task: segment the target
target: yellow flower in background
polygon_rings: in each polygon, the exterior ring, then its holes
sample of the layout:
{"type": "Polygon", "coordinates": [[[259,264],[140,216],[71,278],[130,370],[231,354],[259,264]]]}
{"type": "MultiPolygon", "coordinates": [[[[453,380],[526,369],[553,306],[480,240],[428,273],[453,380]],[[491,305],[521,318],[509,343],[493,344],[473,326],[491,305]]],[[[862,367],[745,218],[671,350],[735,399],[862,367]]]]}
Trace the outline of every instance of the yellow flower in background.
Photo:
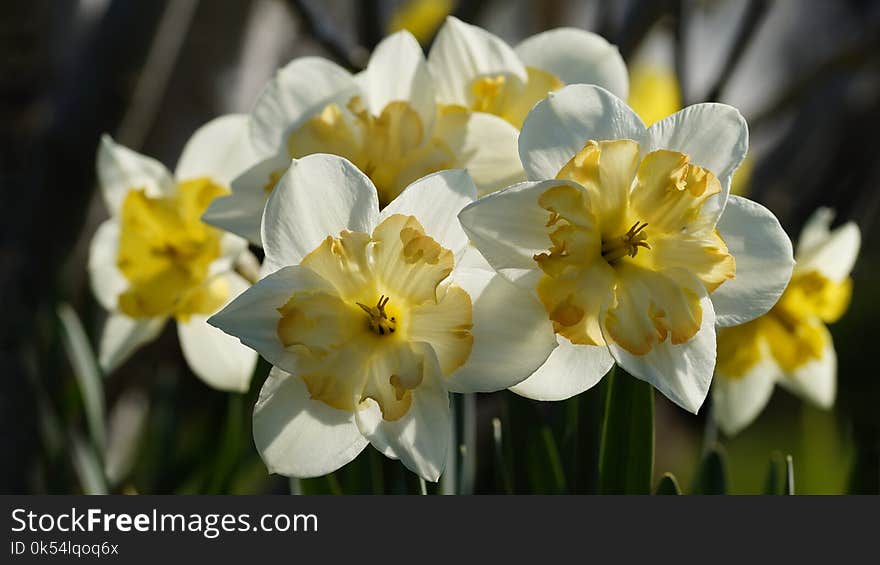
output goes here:
{"type": "Polygon", "coordinates": [[[443,106],[453,106],[475,112],[492,114],[501,117],[517,128],[521,127],[529,110],[549,93],[569,84],[594,84],[607,89],[618,96],[626,98],[628,86],[626,67],[617,48],[598,35],[577,28],[559,28],[543,32],[527,38],[514,48],[490,32],[450,16],[438,33],[428,55],[428,65],[436,85],[437,103],[443,106]]]}
{"type": "Polygon", "coordinates": [[[256,245],[261,245],[260,220],[269,194],[292,160],[316,153],[334,154],[348,159],[370,178],[379,194],[380,205],[387,205],[410,183],[430,173],[455,168],[467,169],[482,194],[493,191],[523,179],[523,174],[516,148],[517,129],[496,116],[444,108],[438,109],[434,84],[421,47],[409,32],[401,31],[384,39],[375,49],[365,70],[356,76],[328,60],[316,57],[299,57],[280,70],[265,88],[248,116],[248,137],[256,157],[250,168],[232,182],[232,195],[213,201],[204,217],[206,222],[246,238],[256,245]]]}
{"type": "Polygon", "coordinates": [[[201,222],[202,214],[215,199],[229,193],[229,180],[241,172],[252,157],[246,145],[246,116],[230,115],[213,120],[198,130],[187,142],[174,175],[159,162],[121,146],[105,135],[98,150],[97,170],[104,199],[111,217],[98,228],[90,246],[89,269],[93,292],[100,303],[110,312],[100,340],[99,362],[108,373],[124,362],[137,348],[156,338],[169,319],[176,320],[183,355],[194,373],[212,387],[224,390],[247,391],[257,354],[206,323],[208,318],[250,285],[234,271],[235,262],[248,253],[245,240],[201,222]]]}
{"type": "Polygon", "coordinates": [[[648,127],[680,110],[682,106],[681,90],[674,72],[662,66],[643,63],[633,66],[630,70],[630,85],[628,102],[630,106],[641,118],[648,127]]]}
{"type": "Polygon", "coordinates": [[[691,412],[697,412],[708,393],[715,365],[716,328],[745,323],[769,311],[790,279],[793,264],[791,242],[771,212],[755,202],[729,195],[730,178],[749,148],[747,126],[737,109],[721,104],[698,104],[687,108],[648,128],[623,101],[595,85],[569,85],[538,103],[528,115],[519,137],[519,151],[530,180],[487,196],[464,208],[459,217],[472,242],[495,270],[539,296],[559,344],[543,366],[511,390],[528,398],[561,401],[594,386],[615,363],[636,377],[649,382],[672,401],[691,412]]]}
{"type": "Polygon", "coordinates": [[[743,325],[720,330],[718,336],[718,358],[713,396],[716,420],[727,435],[734,435],[754,420],[769,400],[776,383],[822,408],[831,408],[836,392],[836,358],[831,335],[825,325],[839,320],[849,305],[852,283],[849,275],[855,262],[860,244],[860,231],[852,221],[834,230],[829,230],[834,214],[830,209],[823,208],[816,211],[804,226],[795,255],[797,262],[790,283],[777,303],[766,315],[743,325]]]}
{"type": "Polygon", "coordinates": [[[451,0],[407,0],[402,3],[392,14],[389,20],[387,29],[389,34],[400,31],[408,31],[423,45],[428,44],[433,38],[445,19],[453,11],[455,3],[451,0]]]}

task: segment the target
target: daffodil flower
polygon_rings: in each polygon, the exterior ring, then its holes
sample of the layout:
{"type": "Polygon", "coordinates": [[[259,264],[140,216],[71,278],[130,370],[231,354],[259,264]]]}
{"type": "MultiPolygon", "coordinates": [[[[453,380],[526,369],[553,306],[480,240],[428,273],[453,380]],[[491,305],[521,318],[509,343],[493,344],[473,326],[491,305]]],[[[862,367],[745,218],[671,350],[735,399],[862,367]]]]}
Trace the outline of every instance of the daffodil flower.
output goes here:
{"type": "MultiPolygon", "coordinates": [[[[261,94],[249,116],[249,138],[259,161],[232,183],[232,196],[215,201],[204,216],[207,222],[247,238],[254,244],[260,244],[260,220],[267,197],[292,159],[320,152],[346,157],[371,179],[378,191],[380,206],[386,205],[414,180],[437,171],[454,168],[466,168],[482,192],[490,192],[524,178],[516,150],[517,130],[496,116],[469,113],[453,108],[438,111],[435,101],[435,89],[421,47],[409,32],[398,32],[383,40],[375,49],[365,71],[355,76],[328,60],[312,57],[296,59],[278,72],[261,94]]],[[[318,199],[324,197],[322,188],[312,196],[318,199]]]]}
{"type": "Polygon", "coordinates": [[[620,97],[626,98],[628,87],[626,66],[617,48],[598,35],[575,28],[559,28],[540,33],[526,39],[514,48],[488,31],[450,16],[438,33],[428,56],[428,65],[436,84],[437,102],[444,107],[455,107],[498,115],[519,129],[530,109],[550,92],[569,84],[595,84],[606,88],[620,97]]]}
{"type": "Polygon", "coordinates": [[[254,441],[271,472],[305,478],[329,473],[350,462],[368,443],[430,481],[437,479],[444,467],[450,431],[448,391],[469,392],[500,390],[520,382],[545,361],[556,344],[549,321],[538,299],[491,271],[457,266],[469,243],[455,216],[476,197],[476,188],[464,170],[441,171],[414,182],[380,212],[377,188],[360,169],[342,157],[318,154],[294,160],[274,190],[266,206],[262,224],[266,276],[208,321],[255,349],[274,366],[254,409],[254,441]]]}
{"type": "Polygon", "coordinates": [[[834,214],[827,207],[816,211],[804,227],[797,246],[796,263],[791,281],[780,299],[768,313],[746,324],[720,330],[718,336],[718,360],[712,400],[716,420],[725,434],[734,435],[752,422],[769,401],[776,383],[820,407],[827,409],[833,405],[836,392],[836,356],[831,335],[825,324],[836,322],[849,306],[852,282],[849,276],[857,257],[860,244],[860,231],[852,221],[832,231],[830,227],[834,214]]]}
{"type": "Polygon", "coordinates": [[[790,278],[793,263],[791,243],[772,213],[752,201],[728,195],[731,177],[748,150],[747,123],[733,107],[717,104],[694,105],[647,128],[629,106],[606,90],[592,85],[573,85],[551,94],[529,113],[519,138],[519,153],[530,180],[481,199],[464,209],[459,218],[475,246],[497,271],[540,297],[560,343],[543,367],[512,390],[530,398],[549,400],[565,399],[594,386],[616,361],[626,371],[649,382],[679,406],[696,413],[706,397],[715,367],[715,326],[742,324],[770,310],[790,278]]]}
{"type": "Polygon", "coordinates": [[[105,371],[112,371],[142,345],[156,338],[170,318],[176,320],[183,355],[194,373],[213,388],[246,392],[256,361],[255,353],[207,323],[208,318],[250,285],[233,270],[236,260],[248,251],[245,240],[204,224],[199,218],[212,200],[229,192],[228,184],[250,158],[240,142],[247,121],[243,115],[230,115],[213,120],[198,130],[185,146],[174,175],[159,162],[117,144],[107,134],[102,138],[97,157],[97,170],[104,201],[111,217],[97,229],[90,246],[89,269],[94,296],[110,313],[100,340],[99,361],[105,371]]]}

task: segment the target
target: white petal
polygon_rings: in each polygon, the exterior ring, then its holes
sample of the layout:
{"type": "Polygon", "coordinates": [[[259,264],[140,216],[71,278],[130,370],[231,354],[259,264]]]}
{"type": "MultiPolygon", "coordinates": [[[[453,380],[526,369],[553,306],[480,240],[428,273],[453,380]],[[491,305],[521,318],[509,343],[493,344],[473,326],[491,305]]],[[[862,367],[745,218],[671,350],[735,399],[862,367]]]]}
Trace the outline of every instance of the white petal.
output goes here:
{"type": "Polygon", "coordinates": [[[257,160],[256,156],[251,146],[248,130],[248,116],[244,114],[228,114],[210,121],[198,129],[187,141],[177,165],[175,176],[179,181],[203,177],[209,177],[227,188],[233,179],[257,160]]]}
{"type": "Polygon", "coordinates": [[[450,15],[438,33],[428,55],[428,66],[435,82],[438,103],[469,107],[472,95],[471,88],[474,80],[481,77],[503,75],[508,76],[524,84],[527,80],[526,69],[513,49],[502,40],[482,28],[465,23],[450,15]]]}
{"type": "Polygon", "coordinates": [[[781,375],[779,368],[769,356],[748,370],[746,374],[733,379],[721,374],[716,374],[712,387],[712,414],[721,429],[727,436],[734,436],[756,419],[771,398],[777,377],[781,375]]]}
{"type": "Polygon", "coordinates": [[[651,352],[642,356],[636,356],[614,344],[609,345],[609,349],[617,362],[621,367],[634,376],[650,383],[668,398],[681,407],[693,413],[697,413],[705,399],[711,383],[716,361],[716,337],[712,304],[707,296],[701,300],[702,311],[702,327],[691,340],[683,344],[673,345],[668,341],[654,346],[651,352]]]}
{"type": "MultiPolygon", "coordinates": [[[[207,384],[215,389],[227,391],[244,392],[248,390],[257,359],[257,353],[243,344],[236,338],[207,323],[208,315],[192,314],[187,322],[178,322],[178,333],[183,354],[188,364],[195,374],[207,384]]],[[[251,286],[240,276],[231,271],[225,275],[231,291],[228,303],[251,286]]]]}
{"type": "Polygon", "coordinates": [[[520,162],[517,143],[519,132],[515,127],[500,117],[481,112],[455,111],[446,111],[439,113],[433,136],[440,138],[455,152],[458,166],[467,170],[477,186],[480,195],[488,194],[525,180],[525,173],[520,162]]]}
{"type": "Polygon", "coordinates": [[[220,243],[220,256],[210,264],[208,276],[210,277],[222,275],[234,269],[235,264],[241,255],[247,251],[248,242],[245,239],[231,233],[225,232],[221,234],[220,243]]]}
{"type": "Polygon", "coordinates": [[[554,401],[567,399],[594,387],[608,372],[614,364],[614,360],[605,346],[575,345],[563,336],[557,336],[559,345],[553,351],[545,363],[531,376],[511,389],[516,394],[536,400],[554,401]]]}
{"type": "Polygon", "coordinates": [[[431,132],[436,108],[434,87],[422,49],[417,40],[407,31],[401,31],[388,36],[375,47],[365,71],[358,75],[358,82],[362,88],[368,110],[375,116],[379,116],[384,108],[391,102],[400,101],[408,102],[419,115],[422,121],[425,132],[431,132]]]}
{"type": "Polygon", "coordinates": [[[793,373],[781,377],[778,381],[781,386],[821,408],[830,409],[835,402],[837,383],[837,359],[831,334],[826,327],[825,332],[826,347],[822,355],[818,360],[814,360],[797,369],[793,373]]]}
{"type": "Polygon", "coordinates": [[[833,209],[826,207],[818,207],[810,216],[804,224],[797,242],[797,252],[799,255],[803,253],[812,253],[830,237],[831,233],[830,228],[836,215],[833,209]]]}
{"type": "Polygon", "coordinates": [[[109,135],[104,134],[101,139],[97,157],[97,173],[105,203],[111,215],[117,215],[127,194],[131,190],[144,189],[148,196],[155,197],[173,193],[176,188],[175,182],[167,168],[156,160],[138,153],[118,144],[109,135]]]}
{"type": "Polygon", "coordinates": [[[98,302],[107,310],[116,310],[118,296],[128,288],[128,281],[117,266],[118,250],[120,238],[120,227],[117,220],[111,218],[101,224],[93,236],[90,246],[88,266],[92,290],[98,302]]]}
{"type": "Polygon", "coordinates": [[[250,114],[249,130],[253,148],[260,157],[266,158],[276,155],[282,148],[286,149],[286,135],[291,130],[332,102],[344,106],[351,98],[360,92],[352,74],[329,60],[317,57],[302,57],[294,60],[277,72],[259,96],[250,114]]]}
{"type": "Polygon", "coordinates": [[[406,414],[394,422],[383,420],[378,405],[372,400],[365,401],[365,405],[357,411],[356,420],[361,432],[377,450],[389,457],[400,459],[405,466],[428,481],[437,481],[445,466],[447,452],[449,447],[452,422],[450,414],[448,394],[443,386],[439,365],[433,353],[425,350],[426,372],[421,383],[412,393],[412,402],[406,414]]]}
{"type": "Polygon", "coordinates": [[[320,476],[333,472],[353,460],[368,443],[357,427],[353,413],[333,408],[319,401],[312,400],[306,386],[301,379],[274,367],[263,386],[254,409],[253,424],[254,443],[270,472],[293,477],[306,478],[320,476]]]}
{"type": "Polygon", "coordinates": [[[261,232],[265,255],[264,267],[274,270],[283,266],[297,264],[328,236],[337,236],[343,230],[371,233],[378,217],[378,197],[374,185],[357,167],[342,157],[324,154],[313,154],[292,162],[289,169],[275,187],[265,208],[261,232]]]}
{"type": "Polygon", "coordinates": [[[467,291],[471,298],[473,306],[473,347],[467,362],[447,379],[447,387],[454,392],[490,392],[510,387],[524,380],[543,364],[556,346],[556,340],[552,325],[543,306],[534,294],[521,289],[497,273],[479,269],[456,269],[452,275],[452,280],[467,291]]]}
{"type": "Polygon", "coordinates": [[[732,195],[717,225],[719,231],[736,263],[735,279],[727,280],[711,294],[716,316],[716,325],[729,326],[743,324],[767,312],[778,300],[790,280],[794,262],[791,242],[774,215],[764,207],[750,200],[732,195]]]}
{"type": "Polygon", "coordinates": [[[516,47],[516,52],[527,66],[551,72],[561,79],[565,84],[593,84],[602,87],[624,100],[628,97],[628,74],[626,66],[616,46],[609,43],[601,36],[581,29],[567,27],[549,30],[529,37],[516,47]]]}
{"type": "Polygon", "coordinates": [[[415,181],[382,210],[379,217],[380,222],[391,215],[398,214],[415,216],[427,234],[458,257],[462,255],[468,244],[468,239],[457,219],[458,212],[476,199],[476,188],[470,176],[464,170],[447,170],[432,174],[415,181]]]}
{"type": "Polygon", "coordinates": [[[748,149],[748,125],[738,110],[728,105],[713,103],[705,103],[690,106],[652,125],[649,130],[650,143],[646,151],[665,149],[681,152],[689,155],[691,162],[714,173],[722,185],[722,193],[708,201],[706,206],[714,206],[716,217],[720,214],[726,203],[733,173],[746,156],[748,149]]]}
{"type": "Polygon", "coordinates": [[[797,270],[815,270],[837,283],[848,277],[856,261],[860,247],[861,235],[858,226],[851,221],[831,231],[830,226],[835,214],[828,208],[820,208],[810,218],[805,225],[798,243],[797,254],[797,270]]]}
{"type": "Polygon", "coordinates": [[[167,318],[157,318],[136,320],[118,313],[111,313],[106,320],[100,340],[99,351],[99,363],[105,373],[109,373],[116,369],[126,360],[141,346],[157,338],[165,324],[167,318]]]}
{"type": "Polygon", "coordinates": [[[333,292],[332,287],[325,281],[309,269],[297,266],[284,268],[265,277],[245,291],[219,312],[208,319],[209,324],[237,338],[244,344],[255,350],[272,364],[290,372],[296,372],[296,357],[285,350],[277,335],[277,326],[280,316],[277,309],[284,305],[296,291],[313,289],[333,292]]]}
{"type": "Polygon", "coordinates": [[[525,182],[482,198],[465,208],[459,215],[459,220],[474,245],[491,266],[515,282],[541,274],[532,256],[548,249],[552,245],[546,227],[549,212],[538,205],[540,195],[550,188],[567,182],[550,180],[541,182],[525,182]]]}
{"type": "Polygon", "coordinates": [[[536,180],[554,178],[565,164],[590,140],[596,141],[622,139],[631,139],[643,145],[647,139],[647,130],[638,115],[621,100],[608,91],[600,87],[580,84],[568,86],[551,93],[534,107],[525,119],[519,139],[519,152],[522,163],[529,179],[536,180]]]}
{"type": "Polygon", "coordinates": [[[262,217],[266,202],[272,189],[271,174],[279,170],[286,170],[292,161],[285,152],[280,154],[263,160],[248,169],[231,181],[231,195],[213,200],[201,218],[205,222],[245,238],[255,245],[262,246],[260,230],[262,217]]]}

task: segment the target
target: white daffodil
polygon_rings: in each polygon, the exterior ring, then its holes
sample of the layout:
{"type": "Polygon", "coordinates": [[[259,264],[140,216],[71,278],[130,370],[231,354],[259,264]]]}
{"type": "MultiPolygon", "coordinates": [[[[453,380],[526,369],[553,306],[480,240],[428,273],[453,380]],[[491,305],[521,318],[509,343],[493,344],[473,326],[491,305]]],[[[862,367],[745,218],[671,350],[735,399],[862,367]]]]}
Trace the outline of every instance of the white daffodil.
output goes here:
{"type": "MultiPolygon", "coordinates": [[[[414,180],[433,172],[454,168],[467,168],[482,193],[493,191],[524,178],[516,150],[517,130],[496,116],[469,113],[457,108],[437,109],[434,87],[421,47],[409,32],[398,32],[383,40],[376,48],[365,71],[355,76],[328,60],[312,57],[296,59],[278,72],[259,97],[249,117],[249,139],[260,161],[232,183],[232,196],[215,201],[204,216],[207,222],[243,236],[260,245],[260,220],[267,197],[292,159],[320,152],[346,157],[371,179],[378,191],[380,206],[386,205],[414,180]]],[[[322,187],[312,196],[318,200],[324,196],[322,187]]]]}
{"type": "Polygon", "coordinates": [[[437,103],[444,107],[455,107],[498,115],[519,129],[530,109],[550,92],[569,84],[593,84],[602,86],[625,100],[628,90],[627,69],[618,49],[596,34],[574,28],[558,28],[534,35],[513,48],[498,37],[481,28],[466,23],[449,16],[437,35],[428,56],[428,66],[436,83],[437,103]]]}
{"type": "Polygon", "coordinates": [[[849,276],[857,257],[860,244],[860,231],[852,221],[832,231],[830,227],[834,215],[831,210],[823,208],[816,211],[804,227],[797,246],[796,263],[790,283],[776,305],[766,314],[748,323],[739,326],[721,329],[718,334],[718,360],[712,396],[716,421],[726,434],[734,435],[752,422],[768,403],[776,383],[822,408],[830,408],[834,402],[836,391],[836,356],[831,335],[825,324],[834,322],[842,316],[850,302],[852,281],[849,276]]]}
{"type": "Polygon", "coordinates": [[[104,200],[111,217],[98,228],[90,245],[89,269],[93,292],[100,303],[110,312],[100,342],[100,362],[105,371],[112,371],[140,346],[156,338],[169,319],[176,319],[182,351],[193,372],[210,386],[223,390],[246,391],[256,362],[255,353],[207,323],[207,318],[250,285],[234,271],[234,262],[247,250],[245,240],[204,224],[199,218],[212,200],[229,192],[228,183],[251,157],[241,142],[246,122],[244,115],[229,115],[213,120],[198,130],[186,144],[174,175],[157,161],[119,145],[106,135],[102,138],[97,157],[97,171],[104,200]]]}
{"type": "Polygon", "coordinates": [[[745,120],[733,107],[716,104],[694,105],[647,128],[627,105],[605,89],[589,85],[573,85],[551,94],[528,114],[519,139],[519,153],[530,180],[479,200],[459,214],[466,232],[491,265],[510,280],[537,293],[554,325],[560,344],[542,368],[512,390],[527,397],[548,400],[566,399],[595,385],[615,361],[628,372],[648,382],[685,409],[696,413],[706,397],[715,365],[715,327],[744,323],[770,310],[790,278],[793,261],[790,241],[771,212],[751,201],[728,195],[731,176],[747,152],[748,136],[745,120]]]}
{"type": "Polygon", "coordinates": [[[500,390],[519,383],[541,365],[556,345],[549,320],[537,299],[492,271],[457,267],[469,243],[455,216],[476,197],[476,188],[465,171],[453,170],[432,174],[413,183],[380,212],[376,189],[370,179],[345,158],[319,154],[293,161],[268,200],[262,223],[266,276],[209,321],[253,348],[274,365],[254,410],[254,440],[270,471],[300,478],[330,473],[352,460],[369,443],[428,480],[436,480],[444,468],[450,431],[448,391],[469,392],[500,390]]]}

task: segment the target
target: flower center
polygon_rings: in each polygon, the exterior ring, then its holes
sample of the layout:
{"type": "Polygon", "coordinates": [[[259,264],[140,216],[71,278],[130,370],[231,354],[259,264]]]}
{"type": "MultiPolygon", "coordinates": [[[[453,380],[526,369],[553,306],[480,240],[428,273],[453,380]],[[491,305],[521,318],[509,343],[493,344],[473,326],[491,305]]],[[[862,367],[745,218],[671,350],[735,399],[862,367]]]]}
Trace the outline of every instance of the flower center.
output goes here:
{"type": "Polygon", "coordinates": [[[370,329],[378,335],[383,336],[395,333],[396,329],[397,321],[395,316],[388,316],[385,308],[389,302],[389,297],[381,295],[375,307],[369,307],[359,302],[355,303],[367,314],[370,329]]]}
{"type": "Polygon", "coordinates": [[[646,223],[640,224],[637,220],[624,235],[605,241],[603,239],[601,250],[603,258],[611,265],[626,256],[633,258],[635,257],[640,247],[647,249],[651,248],[647,241],[647,233],[644,231],[648,224],[646,223]]]}
{"type": "Polygon", "coordinates": [[[372,234],[344,231],[337,237],[328,237],[301,261],[301,265],[319,276],[327,285],[321,290],[297,290],[278,311],[277,337],[286,350],[296,357],[297,372],[306,384],[312,397],[338,409],[356,411],[367,398],[378,403],[385,420],[397,420],[409,409],[413,393],[425,378],[441,378],[450,374],[468,360],[473,344],[472,325],[473,319],[470,295],[454,284],[440,285],[452,272],[454,255],[428,235],[413,216],[392,215],[377,226],[372,234]],[[430,375],[431,365],[426,366],[425,347],[432,347],[441,374],[430,375]]]}
{"type": "Polygon", "coordinates": [[[334,103],[328,105],[320,112],[290,134],[288,141],[288,151],[292,159],[315,153],[329,153],[347,158],[367,175],[377,187],[381,206],[386,205],[413,181],[431,173],[454,167],[456,162],[455,155],[442,139],[430,135],[416,110],[407,102],[395,101],[388,104],[377,117],[372,115],[359,97],[355,95],[344,108],[334,103]]]}
{"type": "Polygon", "coordinates": [[[129,283],[128,289],[119,296],[118,305],[121,312],[133,318],[144,318],[173,315],[184,321],[194,313],[210,314],[223,303],[229,291],[222,279],[209,279],[210,265],[220,256],[222,232],[203,223],[200,218],[214,198],[229,192],[206,177],[179,183],[175,195],[151,197],[143,190],[130,190],[123,203],[120,216],[120,237],[117,265],[129,283]]]}

